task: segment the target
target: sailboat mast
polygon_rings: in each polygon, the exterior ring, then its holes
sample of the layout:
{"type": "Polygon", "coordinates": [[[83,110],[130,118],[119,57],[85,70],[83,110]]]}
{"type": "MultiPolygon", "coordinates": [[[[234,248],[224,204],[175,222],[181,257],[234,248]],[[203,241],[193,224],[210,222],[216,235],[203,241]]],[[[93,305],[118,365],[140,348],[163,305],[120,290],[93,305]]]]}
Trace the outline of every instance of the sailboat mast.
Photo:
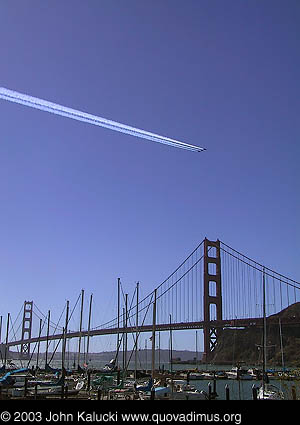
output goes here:
{"type": "Polygon", "coordinates": [[[3,318],[1,314],[0,319],[0,345],[2,341],[2,338],[1,340],[2,337],[2,322],[3,318]]]}
{"type": "Polygon", "coordinates": [[[139,282],[137,282],[136,291],[136,332],[135,349],[135,379],[137,379],[137,359],[138,341],[138,312],[139,294],[139,282]]]}
{"type": "Polygon", "coordinates": [[[7,354],[8,348],[8,343],[9,329],[10,317],[10,313],[8,313],[7,320],[6,338],[5,350],[4,365],[6,367],[7,354]]]}
{"type": "Polygon", "coordinates": [[[169,317],[170,329],[170,365],[171,375],[173,371],[172,356],[173,356],[172,349],[172,327],[171,329],[172,321],[172,317],[170,313],[169,317]]]}
{"type": "Polygon", "coordinates": [[[198,365],[198,340],[197,331],[196,329],[195,340],[195,348],[196,354],[195,352],[196,356],[196,360],[195,358],[196,362],[196,368],[198,365]]]}
{"type": "Polygon", "coordinates": [[[127,352],[128,336],[127,332],[128,320],[128,294],[125,294],[125,333],[124,338],[125,336],[125,347],[124,360],[126,375],[127,373],[127,352]]]}
{"type": "Polygon", "coordinates": [[[282,362],[282,366],[283,370],[285,369],[284,365],[284,361],[283,344],[282,327],[281,322],[281,318],[279,318],[279,322],[280,338],[281,354],[282,362]]]}
{"type": "Polygon", "coordinates": [[[124,307],[122,308],[123,314],[123,328],[122,345],[122,367],[123,375],[124,377],[125,371],[125,309],[124,307]]]}
{"type": "Polygon", "coordinates": [[[45,366],[47,365],[48,361],[48,352],[49,340],[50,324],[50,310],[48,310],[48,316],[47,329],[46,346],[45,362],[45,366]]]}
{"type": "Polygon", "coordinates": [[[66,337],[68,329],[69,315],[69,301],[67,301],[66,313],[65,326],[63,329],[63,333],[62,350],[62,370],[64,374],[65,353],[66,351],[66,337]]]}
{"type": "Polygon", "coordinates": [[[84,291],[82,288],[81,295],[81,304],[80,321],[79,339],[78,344],[78,354],[77,363],[79,367],[80,361],[81,343],[82,333],[82,322],[83,316],[84,298],[84,291]]]}
{"type": "Polygon", "coordinates": [[[89,348],[90,336],[91,320],[92,306],[93,294],[91,294],[90,299],[89,310],[88,327],[87,344],[85,360],[86,365],[87,364],[88,358],[89,348]]]}
{"type": "Polygon", "coordinates": [[[155,289],[154,292],[153,312],[153,317],[152,336],[152,374],[152,379],[154,379],[155,365],[155,340],[156,322],[156,307],[157,293],[157,289],[155,289]]]}
{"type": "Polygon", "coordinates": [[[38,370],[39,362],[40,346],[40,340],[42,329],[42,319],[40,319],[39,331],[39,335],[38,338],[39,338],[38,343],[37,354],[36,363],[36,367],[38,370]]]}
{"type": "Polygon", "coordinates": [[[118,298],[117,315],[117,327],[118,331],[117,333],[116,356],[116,364],[118,368],[119,351],[120,337],[120,278],[118,278],[118,298]]]}
{"type": "Polygon", "coordinates": [[[263,267],[263,379],[263,388],[264,390],[265,376],[266,372],[267,352],[267,335],[266,316],[266,303],[265,284],[265,270],[263,267]]]}

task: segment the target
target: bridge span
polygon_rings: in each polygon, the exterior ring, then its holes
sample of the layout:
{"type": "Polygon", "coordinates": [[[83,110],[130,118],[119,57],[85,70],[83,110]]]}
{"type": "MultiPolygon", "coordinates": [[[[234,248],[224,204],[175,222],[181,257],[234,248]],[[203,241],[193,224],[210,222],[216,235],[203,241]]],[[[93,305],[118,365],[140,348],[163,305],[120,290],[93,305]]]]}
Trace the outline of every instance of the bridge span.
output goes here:
{"type": "MultiPolygon", "coordinates": [[[[46,336],[35,337],[28,339],[12,341],[7,343],[8,347],[18,346],[19,345],[58,340],[86,337],[101,336],[119,334],[137,334],[153,331],[153,325],[144,325],[137,328],[133,326],[125,328],[113,328],[99,329],[88,331],[63,333],[46,336]]],[[[213,320],[208,323],[204,321],[196,322],[159,324],[154,327],[156,332],[175,330],[195,330],[204,329],[208,326],[221,329],[256,327],[263,328],[263,318],[259,317],[255,318],[250,318],[227,320],[213,320]]],[[[288,318],[281,320],[281,325],[298,326],[300,325],[299,318],[288,318]]],[[[278,319],[270,317],[266,320],[268,325],[278,326],[278,319]]]]}
{"type": "MultiPolygon", "coordinates": [[[[115,334],[121,337],[130,333],[137,335],[151,332],[155,343],[155,332],[203,329],[203,348],[208,362],[213,357],[224,328],[263,327],[263,318],[265,313],[268,325],[279,325],[279,311],[282,325],[300,326],[300,318],[298,306],[293,309],[294,313],[284,312],[288,307],[300,303],[300,283],[282,275],[242,254],[219,240],[211,241],[205,238],[183,262],[159,285],[143,299],[139,299],[138,284],[130,302],[118,278],[118,315],[108,322],[91,327],[92,295],[90,302],[88,328],[83,330],[83,321],[84,289],[76,302],[71,314],[69,314],[69,301],[67,301],[65,323],[61,326],[60,321],[54,323],[50,318],[50,309],[47,316],[41,312],[33,301],[25,301],[21,335],[15,336],[14,340],[9,340],[10,317],[8,312],[6,339],[6,347],[21,346],[20,355],[31,355],[31,345],[40,342],[48,342],[58,340],[79,339],[78,352],[80,352],[81,339],[115,334]],[[80,323],[77,331],[70,329],[70,320],[81,297],[80,323]],[[38,336],[33,336],[33,315],[39,316],[40,321],[38,336]],[[47,336],[44,328],[47,323],[47,336]]],[[[93,316],[93,321],[99,320],[93,316]]]]}

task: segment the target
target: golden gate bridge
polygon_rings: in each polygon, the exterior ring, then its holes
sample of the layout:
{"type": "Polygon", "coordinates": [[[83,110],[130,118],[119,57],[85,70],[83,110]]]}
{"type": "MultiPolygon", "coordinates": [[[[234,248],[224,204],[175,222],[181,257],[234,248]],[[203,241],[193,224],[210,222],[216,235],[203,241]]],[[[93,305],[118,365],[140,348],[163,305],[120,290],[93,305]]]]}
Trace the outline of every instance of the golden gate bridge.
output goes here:
{"type": "MultiPolygon", "coordinates": [[[[84,298],[84,289],[80,294],[72,311],[68,300],[65,309],[65,323],[62,327],[52,321],[50,310],[46,316],[33,301],[24,301],[23,316],[18,332],[12,328],[10,314],[7,315],[5,341],[1,341],[5,349],[5,358],[10,347],[17,347],[21,358],[30,358],[33,344],[46,343],[46,354],[51,340],[57,342],[56,350],[60,342],[64,348],[67,340],[78,337],[78,365],[82,338],[87,337],[86,356],[89,350],[89,339],[96,336],[117,335],[117,352],[123,342],[127,346],[127,334],[132,333],[134,340],[134,346],[137,347],[140,334],[144,332],[152,332],[152,350],[154,355],[155,347],[155,336],[157,332],[196,329],[202,329],[204,337],[204,361],[212,361],[224,328],[263,326],[263,306],[264,296],[268,309],[268,325],[278,320],[273,316],[287,307],[300,301],[300,283],[277,272],[253,260],[219,240],[211,241],[205,238],[179,266],[166,279],[144,298],[139,299],[139,282],[129,303],[128,295],[123,292],[120,279],[118,279],[118,309],[116,317],[95,327],[91,327],[92,306],[93,296],[90,297],[88,326],[85,330],[82,325],[84,298]],[[75,330],[70,329],[70,321],[76,307],[81,304],[79,329],[75,330]],[[34,315],[39,318],[39,330],[36,336],[32,335],[34,315]],[[265,280],[265,293],[263,293],[263,275],[265,280]],[[8,338],[13,334],[13,338],[8,338]]],[[[300,317],[292,316],[282,318],[282,324],[300,326],[300,317]]]]}

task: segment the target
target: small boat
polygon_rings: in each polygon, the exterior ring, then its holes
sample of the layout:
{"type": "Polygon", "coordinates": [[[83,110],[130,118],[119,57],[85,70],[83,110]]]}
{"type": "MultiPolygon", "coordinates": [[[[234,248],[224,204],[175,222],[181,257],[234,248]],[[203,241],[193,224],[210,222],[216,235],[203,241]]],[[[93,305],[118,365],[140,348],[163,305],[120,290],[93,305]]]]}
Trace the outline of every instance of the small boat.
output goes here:
{"type": "Polygon", "coordinates": [[[140,391],[145,392],[151,391],[152,385],[153,387],[153,381],[151,377],[146,385],[136,385],[136,391],[140,391]]]}
{"type": "Polygon", "coordinates": [[[160,386],[156,387],[152,387],[154,388],[155,395],[155,399],[163,399],[168,397],[171,393],[171,388],[168,386],[160,386]]]}
{"type": "Polygon", "coordinates": [[[103,367],[98,370],[98,373],[104,373],[108,375],[110,373],[117,372],[116,361],[116,359],[111,359],[109,363],[108,363],[103,367]]]}
{"type": "Polygon", "coordinates": [[[4,376],[0,378],[0,387],[13,387],[16,382],[17,379],[21,379],[25,379],[24,373],[26,373],[26,377],[29,370],[28,368],[20,368],[22,369],[13,370],[9,372],[7,372],[4,376]],[[22,378],[20,376],[20,374],[24,374],[22,376],[22,378]]]}
{"type": "Polygon", "coordinates": [[[174,387],[174,390],[171,396],[172,400],[208,400],[208,396],[206,392],[202,390],[198,390],[193,386],[189,384],[185,383],[183,384],[176,384],[178,385],[174,387]]]}
{"type": "Polygon", "coordinates": [[[215,376],[216,379],[227,379],[227,374],[223,371],[216,371],[215,376]]]}
{"type": "Polygon", "coordinates": [[[284,399],[284,395],[282,391],[277,387],[275,385],[264,383],[266,384],[261,385],[258,390],[257,397],[258,400],[282,400],[284,399]]]}
{"type": "Polygon", "coordinates": [[[201,377],[201,379],[214,379],[214,373],[212,372],[202,372],[201,377]]]}
{"type": "Polygon", "coordinates": [[[203,374],[200,372],[191,372],[189,375],[189,379],[192,380],[198,380],[203,379],[203,374]]]}
{"type": "Polygon", "coordinates": [[[228,379],[233,379],[246,380],[250,380],[254,379],[254,376],[251,374],[245,369],[240,368],[236,367],[233,367],[230,371],[226,372],[228,379]]]}

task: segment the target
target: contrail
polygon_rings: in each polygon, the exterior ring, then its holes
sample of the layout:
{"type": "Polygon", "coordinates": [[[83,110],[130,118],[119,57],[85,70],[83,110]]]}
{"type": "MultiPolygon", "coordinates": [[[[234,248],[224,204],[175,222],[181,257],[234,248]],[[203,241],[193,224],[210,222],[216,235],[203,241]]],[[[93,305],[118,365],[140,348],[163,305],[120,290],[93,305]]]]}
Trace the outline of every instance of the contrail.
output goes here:
{"type": "Polygon", "coordinates": [[[48,112],[88,123],[135,136],[175,147],[200,152],[206,149],[205,148],[192,145],[177,140],[162,136],[153,133],[113,121],[83,112],[57,104],[14,91],[1,87],[0,88],[0,98],[6,100],[48,112]]]}

